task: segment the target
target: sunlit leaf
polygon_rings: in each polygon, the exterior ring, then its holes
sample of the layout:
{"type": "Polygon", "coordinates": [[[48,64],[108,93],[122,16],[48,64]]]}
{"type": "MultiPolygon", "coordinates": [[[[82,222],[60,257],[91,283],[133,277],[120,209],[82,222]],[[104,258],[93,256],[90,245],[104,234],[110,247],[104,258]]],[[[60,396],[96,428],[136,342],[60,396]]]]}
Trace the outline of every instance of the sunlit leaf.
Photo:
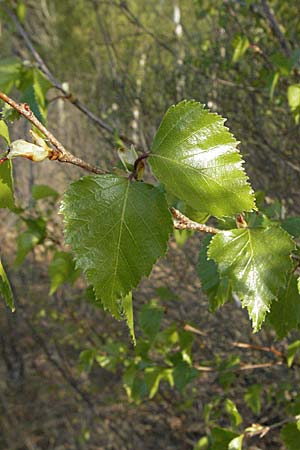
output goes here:
{"type": "Polygon", "coordinates": [[[209,247],[208,256],[218,264],[220,276],[225,277],[230,281],[233,291],[236,291],[242,301],[242,305],[248,309],[249,315],[252,320],[254,331],[259,331],[268,311],[269,313],[272,302],[277,299],[280,288],[284,288],[288,272],[293,268],[290,255],[294,247],[294,243],[289,235],[279,227],[269,227],[271,228],[241,229],[223,231],[214,236],[209,247]]]}
{"type": "Polygon", "coordinates": [[[169,109],[165,115],[153,142],[148,160],[154,174],[165,187],[169,191],[179,199],[183,200],[193,208],[198,211],[206,212],[216,216],[228,215],[244,211],[249,211],[255,208],[255,200],[250,186],[247,181],[247,177],[242,166],[243,162],[237,147],[238,143],[232,135],[224,125],[225,120],[220,116],[205,109],[203,105],[195,101],[184,101],[169,109]]]}

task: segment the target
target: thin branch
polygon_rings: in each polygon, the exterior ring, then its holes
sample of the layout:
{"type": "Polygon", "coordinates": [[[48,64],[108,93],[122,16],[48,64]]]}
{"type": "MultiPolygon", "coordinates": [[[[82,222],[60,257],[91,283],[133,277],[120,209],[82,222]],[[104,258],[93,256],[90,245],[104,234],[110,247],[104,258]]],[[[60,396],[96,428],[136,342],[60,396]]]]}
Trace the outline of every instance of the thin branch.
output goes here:
{"type": "Polygon", "coordinates": [[[198,231],[212,234],[216,234],[220,232],[220,230],[216,228],[203,224],[193,221],[176,209],[172,207],[170,210],[173,216],[174,222],[174,226],[176,229],[183,230],[185,229],[190,230],[198,231]]]}
{"type": "Polygon", "coordinates": [[[98,174],[103,174],[108,172],[105,170],[92,165],[75,156],[65,149],[65,148],[55,137],[37,118],[32,111],[27,103],[18,103],[9,97],[4,93],[0,90],[0,99],[9,105],[20,114],[24,117],[36,127],[48,140],[50,144],[54,147],[49,158],[51,160],[57,160],[61,162],[69,163],[80,167],[90,172],[98,174]]]}
{"type": "MultiPolygon", "coordinates": [[[[37,51],[34,46],[28,34],[25,29],[19,21],[17,17],[5,4],[1,4],[0,8],[1,7],[14,23],[18,32],[24,41],[25,44],[35,60],[39,68],[44,74],[54,87],[62,93],[64,98],[74,105],[74,106],[84,114],[96,125],[100,128],[108,132],[109,134],[114,135],[116,130],[91,111],[74,95],[67,90],[65,88],[61,82],[57,80],[48,67],[41,56],[37,51]]],[[[119,134],[120,139],[127,143],[133,144],[133,142],[130,138],[122,134],[119,134]]],[[[70,162],[69,160],[64,162],[70,162]]]]}
{"type": "MultiPolygon", "coordinates": [[[[259,369],[263,369],[276,366],[280,366],[284,364],[281,360],[276,362],[259,363],[255,364],[241,364],[235,368],[231,368],[224,370],[224,372],[231,371],[245,371],[259,369]]],[[[218,369],[210,366],[204,366],[196,364],[192,366],[197,370],[201,372],[207,372],[218,373],[219,371],[218,369]]]]}
{"type": "Polygon", "coordinates": [[[258,345],[255,345],[247,343],[237,342],[233,342],[233,344],[232,345],[239,348],[243,348],[253,350],[251,349],[260,351],[273,353],[276,356],[280,358],[283,357],[283,353],[272,346],[271,347],[267,347],[258,345]]]}
{"type": "Polygon", "coordinates": [[[283,51],[287,57],[291,57],[291,51],[290,46],[288,41],[282,32],[275,16],[271,10],[268,4],[267,0],[261,0],[262,7],[264,14],[264,15],[268,22],[270,26],[270,27],[277,38],[283,51]]]}

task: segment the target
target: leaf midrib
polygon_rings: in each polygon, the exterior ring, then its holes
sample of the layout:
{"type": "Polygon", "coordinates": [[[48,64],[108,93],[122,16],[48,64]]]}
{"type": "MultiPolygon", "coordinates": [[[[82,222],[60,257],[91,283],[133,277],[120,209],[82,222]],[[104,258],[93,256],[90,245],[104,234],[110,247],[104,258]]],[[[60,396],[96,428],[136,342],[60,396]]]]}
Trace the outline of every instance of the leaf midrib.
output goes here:
{"type": "Polygon", "coordinates": [[[117,245],[116,248],[115,268],[114,269],[112,286],[111,293],[111,300],[113,297],[113,295],[117,273],[119,259],[121,248],[120,246],[122,238],[123,226],[125,214],[128,198],[128,194],[130,183],[128,180],[124,196],[124,200],[121,216],[120,222],[120,226],[117,245]]]}

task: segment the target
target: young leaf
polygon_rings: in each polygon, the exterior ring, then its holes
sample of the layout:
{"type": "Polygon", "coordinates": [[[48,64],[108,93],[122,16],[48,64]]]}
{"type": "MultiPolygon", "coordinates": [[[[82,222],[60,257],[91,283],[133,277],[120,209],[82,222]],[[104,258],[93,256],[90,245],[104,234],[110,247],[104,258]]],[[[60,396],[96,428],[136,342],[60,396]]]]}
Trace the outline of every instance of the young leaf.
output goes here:
{"type": "Polygon", "coordinates": [[[236,36],[233,43],[234,47],[234,53],[232,58],[232,62],[235,63],[237,63],[243,56],[249,47],[250,45],[248,38],[245,36],[237,35],[239,36],[236,36]]]}
{"type": "Polygon", "coordinates": [[[214,236],[209,247],[208,256],[218,264],[221,277],[227,277],[232,285],[232,289],[237,292],[242,302],[243,307],[247,307],[249,315],[252,320],[254,331],[258,331],[261,327],[263,321],[267,312],[269,312],[272,301],[276,299],[280,288],[284,288],[287,274],[292,267],[290,254],[294,247],[294,243],[289,235],[279,227],[272,227],[263,229],[239,229],[221,232],[214,236]]]}
{"type": "Polygon", "coordinates": [[[254,384],[248,388],[246,393],[244,394],[244,398],[245,402],[255,415],[259,416],[261,409],[261,396],[262,386],[258,384],[254,384]]]}
{"type": "Polygon", "coordinates": [[[51,283],[49,295],[53,295],[56,291],[63,283],[68,282],[73,284],[79,276],[80,272],[75,268],[75,264],[72,257],[69,253],[60,251],[56,251],[52,260],[48,267],[51,283]]]}
{"type": "Polygon", "coordinates": [[[7,306],[13,311],[15,310],[13,293],[8,279],[3,267],[3,266],[0,259],[0,294],[4,299],[7,306]]]}
{"type": "Polygon", "coordinates": [[[207,252],[209,244],[213,236],[208,236],[203,240],[199,256],[197,267],[197,272],[199,277],[201,281],[201,287],[208,297],[210,305],[210,311],[214,312],[222,306],[227,301],[231,298],[231,288],[229,283],[226,278],[220,278],[218,271],[218,266],[213,260],[209,260],[207,256],[207,252]]]}
{"type": "Polygon", "coordinates": [[[13,209],[14,207],[13,181],[12,172],[12,165],[10,161],[6,161],[0,165],[0,208],[9,208],[13,209]]]}
{"type": "Polygon", "coordinates": [[[96,297],[102,301],[105,308],[111,311],[118,300],[128,294],[133,288],[137,286],[141,278],[148,275],[157,259],[165,254],[169,236],[172,230],[173,225],[164,195],[156,188],[145,183],[135,182],[113,175],[85,177],[71,185],[64,197],[61,210],[64,215],[66,243],[72,246],[77,266],[84,272],[89,283],[93,285],[96,297]]]}
{"type": "Polygon", "coordinates": [[[122,306],[123,314],[125,317],[126,321],[132,340],[133,344],[136,345],[136,341],[134,327],[133,307],[132,296],[132,292],[131,292],[125,296],[122,300],[122,306]]]}
{"type": "MultiPolygon", "coordinates": [[[[8,127],[7,126],[4,120],[0,120],[0,135],[3,139],[4,138],[8,145],[10,144],[10,140],[8,127]]],[[[0,151],[0,155],[2,153],[1,149],[0,151]]]]}
{"type": "Polygon", "coordinates": [[[300,327],[300,297],[297,286],[297,279],[292,273],[289,277],[287,285],[285,288],[280,290],[278,297],[278,301],[274,302],[269,316],[269,320],[271,324],[274,328],[276,332],[279,339],[283,339],[287,334],[295,328],[300,327]]]}
{"type": "Polygon", "coordinates": [[[239,412],[235,403],[231,400],[227,398],[224,405],[225,406],[225,410],[228,414],[230,417],[231,422],[233,427],[235,427],[239,426],[242,422],[243,420],[239,412]]]}
{"type": "Polygon", "coordinates": [[[167,189],[178,198],[183,200],[193,208],[216,216],[229,215],[243,211],[249,211],[255,208],[255,200],[242,165],[243,161],[237,148],[238,142],[224,125],[225,119],[205,109],[203,105],[195,101],[184,101],[168,109],[153,142],[150,155],[148,159],[154,174],[167,189]]]}
{"type": "Polygon", "coordinates": [[[288,345],[287,354],[287,361],[288,367],[291,367],[293,363],[295,358],[300,351],[300,340],[297,340],[288,345]]]}

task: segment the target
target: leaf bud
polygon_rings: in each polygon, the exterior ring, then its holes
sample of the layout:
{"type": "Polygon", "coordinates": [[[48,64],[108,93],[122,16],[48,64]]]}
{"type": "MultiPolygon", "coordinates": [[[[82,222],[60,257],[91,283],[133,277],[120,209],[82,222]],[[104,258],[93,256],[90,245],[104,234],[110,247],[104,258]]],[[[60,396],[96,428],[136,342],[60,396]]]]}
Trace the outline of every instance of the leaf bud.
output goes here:
{"type": "Polygon", "coordinates": [[[31,160],[35,162],[40,162],[48,158],[51,154],[51,149],[47,146],[42,147],[28,142],[24,140],[17,140],[12,142],[10,146],[9,152],[7,156],[8,160],[19,156],[24,157],[31,160]]]}

